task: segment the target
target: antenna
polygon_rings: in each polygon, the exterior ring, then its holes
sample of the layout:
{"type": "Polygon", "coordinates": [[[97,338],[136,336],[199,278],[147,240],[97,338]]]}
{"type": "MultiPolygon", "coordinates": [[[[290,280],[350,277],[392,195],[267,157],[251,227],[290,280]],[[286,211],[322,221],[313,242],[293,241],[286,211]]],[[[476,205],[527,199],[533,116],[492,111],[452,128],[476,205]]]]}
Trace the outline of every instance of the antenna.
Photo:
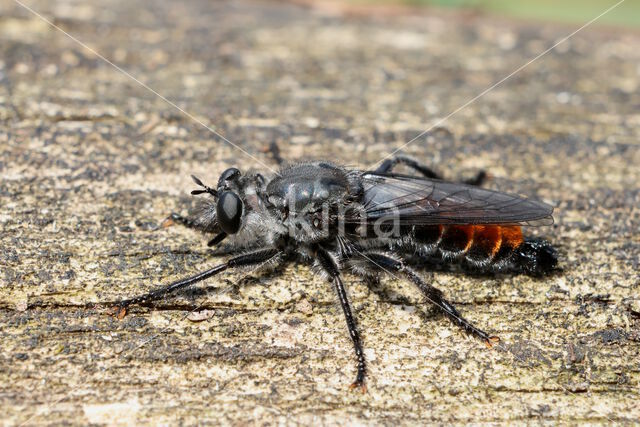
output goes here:
{"type": "Polygon", "coordinates": [[[193,175],[191,175],[191,177],[196,184],[204,188],[204,190],[195,190],[191,191],[192,196],[193,195],[197,195],[205,193],[210,193],[213,197],[217,198],[218,194],[217,191],[209,187],[202,183],[200,179],[193,175]]]}

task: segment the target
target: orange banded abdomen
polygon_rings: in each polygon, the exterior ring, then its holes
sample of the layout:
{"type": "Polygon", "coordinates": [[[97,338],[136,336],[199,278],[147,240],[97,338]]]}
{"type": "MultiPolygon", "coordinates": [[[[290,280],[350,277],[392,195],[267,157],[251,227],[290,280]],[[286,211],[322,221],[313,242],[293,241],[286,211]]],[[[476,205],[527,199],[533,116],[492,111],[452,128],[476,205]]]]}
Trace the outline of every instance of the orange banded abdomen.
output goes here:
{"type": "Polygon", "coordinates": [[[416,239],[422,243],[436,245],[443,258],[450,259],[464,257],[472,263],[483,264],[491,263],[496,257],[501,258],[511,253],[523,243],[523,237],[520,225],[442,225],[438,226],[424,227],[416,231],[416,239]]]}

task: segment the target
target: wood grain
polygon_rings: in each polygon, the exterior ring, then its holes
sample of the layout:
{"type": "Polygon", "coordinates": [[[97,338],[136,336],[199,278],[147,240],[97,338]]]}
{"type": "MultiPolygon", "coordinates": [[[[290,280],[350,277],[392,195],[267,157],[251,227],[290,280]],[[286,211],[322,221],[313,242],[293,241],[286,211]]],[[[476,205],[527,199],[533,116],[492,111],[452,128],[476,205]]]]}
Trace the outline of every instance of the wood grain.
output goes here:
{"type": "Polygon", "coordinates": [[[381,17],[329,15],[289,4],[266,2],[157,1],[146,3],[118,0],[75,2],[37,0],[28,5],[242,148],[250,157],[231,146],[12,1],[0,3],[0,340],[0,417],[5,425],[96,424],[325,424],[366,423],[386,425],[462,422],[634,423],[639,419],[640,213],[640,34],[589,27],[404,149],[451,178],[469,177],[481,168],[491,173],[490,187],[540,198],[556,206],[555,226],[526,231],[548,237],[560,249],[562,273],[546,279],[523,277],[470,277],[454,272],[435,273],[433,280],[468,318],[503,340],[493,351],[466,336],[435,313],[409,284],[390,278],[374,289],[349,274],[346,281],[360,326],[370,370],[367,395],[347,391],[356,371],[351,344],[332,288],[304,266],[291,266],[276,274],[227,274],[168,300],[134,310],[121,321],[108,314],[107,302],[134,295],[217,263],[203,236],[179,227],[159,228],[169,211],[186,213],[193,205],[191,173],[212,184],[226,167],[276,167],[263,148],[277,141],[284,159],[325,158],[356,167],[368,167],[554,43],[575,28],[499,20],[487,16],[424,11],[418,14],[381,17]]]}

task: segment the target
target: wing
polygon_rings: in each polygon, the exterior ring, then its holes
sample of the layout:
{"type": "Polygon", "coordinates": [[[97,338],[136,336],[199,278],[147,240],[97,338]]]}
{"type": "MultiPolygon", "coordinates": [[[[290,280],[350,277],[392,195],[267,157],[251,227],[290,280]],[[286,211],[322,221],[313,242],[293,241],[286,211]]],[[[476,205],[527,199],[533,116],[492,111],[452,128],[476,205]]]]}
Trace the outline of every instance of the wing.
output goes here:
{"type": "MultiPolygon", "coordinates": [[[[401,225],[468,224],[503,224],[548,225],[553,223],[552,213],[554,209],[547,204],[511,194],[504,193],[464,184],[396,174],[377,174],[373,172],[363,172],[361,176],[364,187],[364,194],[362,202],[367,222],[383,218],[398,218],[401,225]]],[[[345,220],[349,222],[356,222],[356,217],[345,220]]]]}

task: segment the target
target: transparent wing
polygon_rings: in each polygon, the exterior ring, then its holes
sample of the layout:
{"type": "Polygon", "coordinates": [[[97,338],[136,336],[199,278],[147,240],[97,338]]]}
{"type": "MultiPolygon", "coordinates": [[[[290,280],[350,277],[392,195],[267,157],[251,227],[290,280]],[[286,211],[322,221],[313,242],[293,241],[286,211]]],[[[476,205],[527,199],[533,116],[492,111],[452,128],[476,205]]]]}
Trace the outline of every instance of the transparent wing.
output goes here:
{"type": "MultiPolygon", "coordinates": [[[[401,224],[429,225],[436,224],[501,224],[548,225],[553,223],[552,213],[554,208],[546,204],[516,195],[499,192],[465,184],[448,182],[419,177],[395,174],[378,174],[371,172],[363,172],[361,176],[364,185],[363,210],[367,221],[374,221],[380,218],[397,217],[401,224]]],[[[354,217],[345,219],[348,222],[359,220],[354,217]]]]}

